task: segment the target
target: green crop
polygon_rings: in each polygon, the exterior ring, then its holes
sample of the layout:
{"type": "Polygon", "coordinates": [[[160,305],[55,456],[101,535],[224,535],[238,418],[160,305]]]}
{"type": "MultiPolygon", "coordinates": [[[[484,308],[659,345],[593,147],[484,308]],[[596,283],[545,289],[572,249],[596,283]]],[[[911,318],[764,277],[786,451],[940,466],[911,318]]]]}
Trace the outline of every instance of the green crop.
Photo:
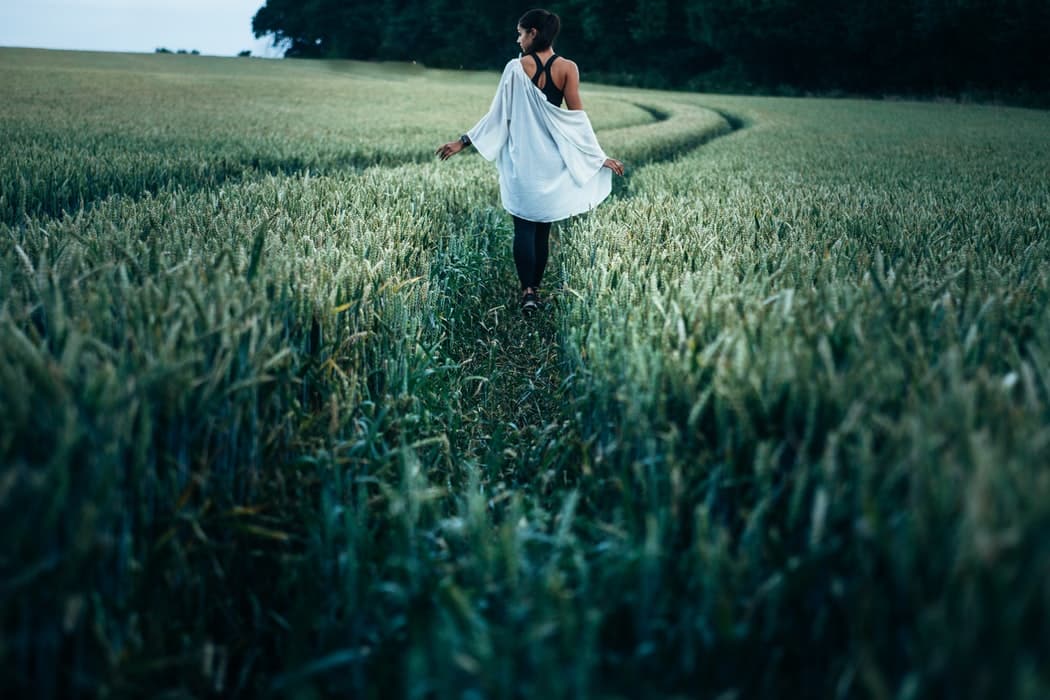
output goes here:
{"type": "Polygon", "coordinates": [[[407,697],[1044,697],[1050,690],[1045,660],[1050,650],[1050,272],[1050,117],[1044,112],[986,106],[690,95],[584,85],[584,101],[606,150],[628,164],[612,198],[593,213],[556,226],[541,315],[522,319],[495,169],[472,153],[437,163],[433,149],[463,132],[487,109],[496,75],[397,65],[1,50],[0,162],[0,511],[8,544],[0,561],[4,691],[41,697],[181,695],[407,697]]]}

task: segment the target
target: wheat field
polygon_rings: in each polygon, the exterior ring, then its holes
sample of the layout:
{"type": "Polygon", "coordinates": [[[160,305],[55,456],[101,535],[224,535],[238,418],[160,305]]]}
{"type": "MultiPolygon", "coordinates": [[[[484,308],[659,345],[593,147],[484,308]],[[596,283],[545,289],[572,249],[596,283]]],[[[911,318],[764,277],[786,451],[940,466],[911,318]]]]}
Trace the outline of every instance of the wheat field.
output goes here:
{"type": "Polygon", "coordinates": [[[556,225],[541,314],[524,319],[517,308],[509,215],[500,209],[495,169],[472,152],[440,164],[433,149],[468,129],[487,108],[499,76],[408,65],[0,50],[0,510],[7,544],[0,559],[3,695],[41,697],[618,697],[1041,698],[1050,694],[1050,129],[1050,113],[988,105],[685,94],[583,85],[583,100],[607,152],[628,164],[609,201],[588,215],[556,225]]]}

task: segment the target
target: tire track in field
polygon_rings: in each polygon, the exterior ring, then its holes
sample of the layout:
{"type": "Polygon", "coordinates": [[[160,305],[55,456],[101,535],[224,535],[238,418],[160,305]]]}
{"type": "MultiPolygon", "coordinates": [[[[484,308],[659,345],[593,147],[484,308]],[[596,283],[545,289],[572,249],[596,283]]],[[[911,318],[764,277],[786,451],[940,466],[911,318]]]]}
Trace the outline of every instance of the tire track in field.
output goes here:
{"type": "MultiPolygon", "coordinates": [[[[236,186],[268,177],[299,177],[305,174],[330,176],[362,173],[371,168],[394,168],[432,162],[433,156],[429,151],[408,149],[393,153],[351,147],[344,153],[322,158],[292,156],[264,155],[248,150],[218,154],[193,153],[179,157],[162,155],[161,160],[144,144],[132,139],[128,147],[152,155],[137,166],[133,173],[99,172],[91,177],[95,181],[90,191],[41,192],[37,183],[15,179],[0,191],[0,224],[15,226],[25,217],[54,220],[89,212],[114,198],[140,199],[168,191],[195,192],[236,186]],[[38,203],[30,206],[26,203],[37,198],[38,203]]],[[[631,103],[652,117],[652,121],[619,129],[642,128],[667,119],[667,113],[645,105],[631,103]]],[[[59,172],[56,176],[60,182],[69,172],[59,172]]]]}
{"type": "MultiPolygon", "coordinates": [[[[551,256],[541,292],[541,310],[527,317],[519,310],[519,285],[512,257],[510,219],[501,208],[486,211],[471,213],[456,232],[445,232],[450,246],[437,255],[435,270],[441,271],[435,285],[450,293],[446,345],[447,360],[457,368],[462,394],[458,397],[462,419],[460,435],[449,436],[458,453],[481,464],[490,482],[512,484],[528,480],[538,472],[554,476],[576,454],[556,447],[563,443],[557,438],[573,430],[574,419],[566,409],[565,392],[567,382],[559,335],[559,300],[565,292],[557,260],[562,224],[554,224],[551,239],[551,256]],[[451,250],[456,236],[467,236],[478,244],[467,252],[451,250]]],[[[703,144],[747,126],[744,121],[718,111],[726,128],[685,130],[674,141],[656,145],[647,157],[634,159],[631,169],[617,182],[612,198],[630,198],[630,176],[646,167],[669,161],[700,148],[703,144]]],[[[655,107],[637,104],[664,123],[674,115],[655,107]]],[[[634,133],[653,127],[633,127],[634,133]]]]}

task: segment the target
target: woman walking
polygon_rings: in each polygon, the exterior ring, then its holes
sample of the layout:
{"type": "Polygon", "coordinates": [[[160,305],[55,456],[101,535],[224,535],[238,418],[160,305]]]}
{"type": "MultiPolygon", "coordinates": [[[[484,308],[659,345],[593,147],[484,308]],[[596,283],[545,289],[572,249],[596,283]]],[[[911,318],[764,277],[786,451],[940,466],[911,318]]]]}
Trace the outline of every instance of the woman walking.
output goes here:
{"type": "Polygon", "coordinates": [[[488,114],[458,140],[442,145],[436,152],[443,161],[472,144],[486,160],[497,161],[502,205],[514,218],[514,259],[522,289],[521,308],[528,313],[538,308],[538,293],[548,256],[550,224],[593,209],[611,193],[611,174],[623,175],[623,163],[607,156],[599,145],[579,96],[579,73],[577,64],[554,53],[553,42],[561,28],[558,16],[540,8],[526,12],[517,23],[518,43],[523,55],[507,63],[488,114]],[[560,108],[563,100],[568,110],[560,108]]]}

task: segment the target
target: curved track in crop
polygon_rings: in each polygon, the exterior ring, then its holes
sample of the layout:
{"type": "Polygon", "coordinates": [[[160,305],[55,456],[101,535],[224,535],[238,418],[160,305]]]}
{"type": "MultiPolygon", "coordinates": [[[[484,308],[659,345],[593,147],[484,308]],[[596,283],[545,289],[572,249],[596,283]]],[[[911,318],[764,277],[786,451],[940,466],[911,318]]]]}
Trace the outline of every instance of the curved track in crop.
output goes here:
{"type": "MultiPolygon", "coordinates": [[[[508,216],[501,209],[473,213],[452,236],[467,231],[485,241],[474,251],[473,260],[459,260],[460,270],[466,267],[474,282],[468,294],[453,291],[450,303],[460,305],[447,328],[446,360],[461,372],[470,391],[461,397],[462,435],[450,436],[464,455],[486,466],[489,478],[513,483],[520,480],[515,470],[549,470],[552,479],[564,461],[574,457],[554,448],[563,432],[572,430],[572,418],[566,410],[567,378],[561,352],[558,326],[559,300],[571,291],[565,286],[559,261],[560,236],[566,234],[567,222],[554,226],[551,242],[551,259],[544,278],[541,311],[525,317],[519,309],[519,286],[511,254],[512,232],[508,216]]],[[[715,139],[747,126],[741,119],[689,104],[671,103],[656,105],[636,104],[655,117],[651,124],[603,131],[598,134],[605,150],[626,161],[626,175],[615,182],[612,198],[631,198],[631,175],[646,167],[677,158],[715,139]]],[[[451,268],[439,253],[436,262],[435,287],[452,290],[463,283],[441,278],[451,268]]]]}

